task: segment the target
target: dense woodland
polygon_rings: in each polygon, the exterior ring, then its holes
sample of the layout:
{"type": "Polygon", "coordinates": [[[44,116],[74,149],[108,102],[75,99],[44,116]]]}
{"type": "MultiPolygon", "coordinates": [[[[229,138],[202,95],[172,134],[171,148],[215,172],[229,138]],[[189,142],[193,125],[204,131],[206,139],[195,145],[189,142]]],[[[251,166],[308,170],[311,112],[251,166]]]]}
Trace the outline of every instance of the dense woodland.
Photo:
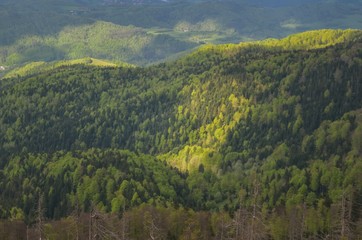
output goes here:
{"type": "Polygon", "coordinates": [[[209,44],[178,60],[144,68],[134,67],[101,67],[77,64],[0,80],[0,218],[0,239],[21,239],[43,237],[49,239],[88,239],[89,233],[101,239],[360,239],[362,233],[362,31],[323,30],[303,33],[280,40],[214,46],[209,44]]]}

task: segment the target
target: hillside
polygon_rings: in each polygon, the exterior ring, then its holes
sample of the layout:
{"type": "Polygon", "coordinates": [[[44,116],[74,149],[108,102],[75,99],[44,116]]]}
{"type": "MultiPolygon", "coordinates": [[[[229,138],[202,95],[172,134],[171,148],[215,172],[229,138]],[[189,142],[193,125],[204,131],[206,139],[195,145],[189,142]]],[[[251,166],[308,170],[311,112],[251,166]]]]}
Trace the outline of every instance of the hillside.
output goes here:
{"type": "Polygon", "coordinates": [[[275,5],[275,1],[259,1],[255,2],[234,0],[222,1],[171,1],[167,2],[159,1],[86,1],[64,0],[53,1],[37,0],[0,1],[0,65],[9,68],[13,68],[26,63],[37,61],[50,61],[75,59],[89,57],[126,62],[139,65],[146,65],[170,59],[205,43],[225,43],[284,37],[290,34],[313,29],[332,28],[361,28],[361,19],[362,3],[358,1],[343,2],[339,1],[284,1],[280,4],[275,5]]]}
{"type": "Polygon", "coordinates": [[[157,35],[148,33],[142,29],[130,26],[125,27],[105,22],[97,22],[93,24],[74,27],[66,27],[54,36],[29,36],[21,39],[14,44],[0,47],[0,64],[10,66],[27,62],[40,61],[50,61],[68,59],[77,59],[87,57],[109,59],[115,62],[123,61],[136,64],[143,65],[150,62],[155,62],[163,60],[176,54],[194,47],[196,44],[189,42],[180,41],[170,36],[159,34],[157,35]]]}
{"type": "Polygon", "coordinates": [[[24,76],[38,73],[44,71],[49,71],[55,68],[58,68],[62,66],[81,65],[88,65],[102,67],[114,67],[118,66],[129,67],[133,67],[133,65],[121,62],[119,62],[116,64],[105,60],[90,58],[83,58],[79,59],[67,60],[48,62],[41,61],[39,62],[32,62],[27,64],[20,67],[14,68],[10,70],[6,68],[0,75],[1,78],[7,78],[24,76]]]}
{"type": "MultiPolygon", "coordinates": [[[[157,232],[160,239],[204,239],[245,238],[256,237],[260,239],[313,239],[329,236],[353,238],[361,236],[362,156],[362,31],[323,30],[303,33],[278,40],[273,39],[248,43],[220,45],[207,45],[177,60],[148,67],[102,67],[80,64],[65,66],[0,81],[0,214],[3,219],[24,220],[27,225],[34,226],[39,223],[34,206],[43,201],[45,211],[43,217],[56,220],[73,231],[74,210],[85,214],[93,209],[103,213],[113,213],[115,217],[103,217],[108,227],[128,224],[127,233],[132,239],[144,239],[157,232]],[[58,220],[68,215],[70,220],[58,220]],[[161,221],[166,218],[174,221],[161,221]]],[[[46,233],[56,234],[59,226],[49,223],[46,233]]],[[[88,224],[85,219],[79,220],[84,226],[88,224]]]]}

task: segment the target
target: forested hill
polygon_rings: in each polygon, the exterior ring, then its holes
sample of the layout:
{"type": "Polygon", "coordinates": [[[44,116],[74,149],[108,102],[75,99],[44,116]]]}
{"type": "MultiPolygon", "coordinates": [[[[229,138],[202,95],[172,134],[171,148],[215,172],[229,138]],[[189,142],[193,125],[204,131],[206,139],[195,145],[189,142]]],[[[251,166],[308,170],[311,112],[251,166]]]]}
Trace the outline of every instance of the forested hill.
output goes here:
{"type": "Polygon", "coordinates": [[[309,30],[327,28],[339,28],[343,29],[352,28],[360,29],[362,20],[362,2],[358,0],[256,0],[228,0],[224,1],[206,0],[171,0],[165,1],[157,0],[0,0],[0,76],[4,72],[3,67],[8,71],[33,61],[50,61],[69,60],[88,57],[108,60],[114,62],[123,61],[141,66],[145,66],[174,59],[206,43],[233,43],[270,38],[280,38],[292,34],[309,30]]]}
{"type": "MultiPolygon", "coordinates": [[[[206,223],[193,231],[206,239],[215,238],[223,231],[218,224],[230,222],[228,236],[233,237],[257,232],[263,238],[284,239],[288,236],[312,238],[331,235],[351,237],[361,235],[362,169],[362,31],[322,30],[304,33],[279,40],[268,40],[259,42],[215,46],[208,45],[178,60],[145,68],[129,67],[100,67],[81,65],[65,66],[21,77],[0,80],[0,216],[9,219],[24,219],[30,225],[36,222],[35,205],[43,198],[46,218],[59,218],[70,214],[77,206],[83,211],[88,212],[92,204],[101,211],[119,214],[125,210],[134,211],[142,202],[156,206],[160,214],[180,214],[180,207],[216,212],[215,216],[203,218],[206,223]],[[202,235],[206,225],[210,227],[209,236],[202,235]],[[243,225],[244,233],[238,232],[238,224],[243,225]]],[[[188,226],[173,232],[171,225],[161,226],[168,239],[179,239],[188,226]]],[[[144,239],[148,229],[131,232],[134,239],[144,239]]]]}

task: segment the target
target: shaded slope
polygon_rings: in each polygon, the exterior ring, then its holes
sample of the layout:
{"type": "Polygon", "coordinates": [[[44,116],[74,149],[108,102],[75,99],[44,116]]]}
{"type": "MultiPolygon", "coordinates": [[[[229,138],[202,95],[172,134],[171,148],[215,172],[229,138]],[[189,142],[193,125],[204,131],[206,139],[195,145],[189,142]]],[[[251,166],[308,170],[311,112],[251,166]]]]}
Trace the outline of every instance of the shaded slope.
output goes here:
{"type": "Polygon", "coordinates": [[[79,208],[88,211],[95,204],[103,211],[119,212],[125,207],[134,207],[146,202],[162,204],[168,203],[179,204],[187,202],[179,202],[187,199],[187,187],[181,174],[153,157],[144,155],[138,155],[125,150],[111,150],[89,149],[85,151],[57,152],[50,154],[28,154],[12,158],[6,168],[1,172],[3,179],[1,184],[8,182],[7,186],[2,185],[1,199],[13,199],[13,201],[2,201],[1,208],[9,213],[11,208],[15,206],[20,207],[26,213],[27,221],[31,221],[36,213],[34,207],[41,195],[45,199],[46,217],[57,218],[71,214],[68,207],[78,201],[79,208]],[[17,192],[13,191],[12,187],[17,187],[17,192]],[[21,198],[26,195],[26,200],[21,198]]]}

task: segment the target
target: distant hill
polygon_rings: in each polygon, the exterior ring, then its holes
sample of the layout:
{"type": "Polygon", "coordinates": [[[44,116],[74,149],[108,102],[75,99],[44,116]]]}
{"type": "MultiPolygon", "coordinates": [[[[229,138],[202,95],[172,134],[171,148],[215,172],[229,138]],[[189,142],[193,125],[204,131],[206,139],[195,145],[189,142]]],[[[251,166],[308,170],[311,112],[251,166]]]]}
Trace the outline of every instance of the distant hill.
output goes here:
{"type": "Polygon", "coordinates": [[[11,65],[34,61],[50,61],[66,59],[76,59],[85,57],[89,57],[109,59],[113,61],[124,61],[141,65],[146,63],[160,61],[180,52],[184,51],[196,46],[196,44],[178,40],[168,35],[157,34],[151,34],[142,29],[130,26],[124,27],[109,23],[101,22],[75,27],[69,27],[65,28],[55,36],[32,36],[26,37],[20,40],[13,45],[0,47],[0,64],[5,65],[11,65]]]}
{"type": "Polygon", "coordinates": [[[299,6],[307,4],[316,3],[328,2],[328,0],[248,0],[244,2],[246,2],[251,5],[253,5],[265,7],[273,7],[292,6],[299,6]]]}
{"type": "Polygon", "coordinates": [[[21,1],[2,1],[0,9],[0,64],[9,67],[14,67],[18,64],[35,61],[48,61],[89,57],[128,62],[133,64],[144,65],[166,60],[205,43],[225,43],[283,37],[290,34],[307,30],[326,28],[349,28],[360,29],[362,5],[360,1],[343,2],[339,1],[297,1],[278,1],[279,5],[274,6],[276,2],[257,1],[252,3],[248,1],[203,1],[137,2],[122,4],[118,1],[78,1],[64,0],[56,1],[34,0],[23,0],[21,1]],[[110,32],[117,32],[113,36],[110,32]]]}

